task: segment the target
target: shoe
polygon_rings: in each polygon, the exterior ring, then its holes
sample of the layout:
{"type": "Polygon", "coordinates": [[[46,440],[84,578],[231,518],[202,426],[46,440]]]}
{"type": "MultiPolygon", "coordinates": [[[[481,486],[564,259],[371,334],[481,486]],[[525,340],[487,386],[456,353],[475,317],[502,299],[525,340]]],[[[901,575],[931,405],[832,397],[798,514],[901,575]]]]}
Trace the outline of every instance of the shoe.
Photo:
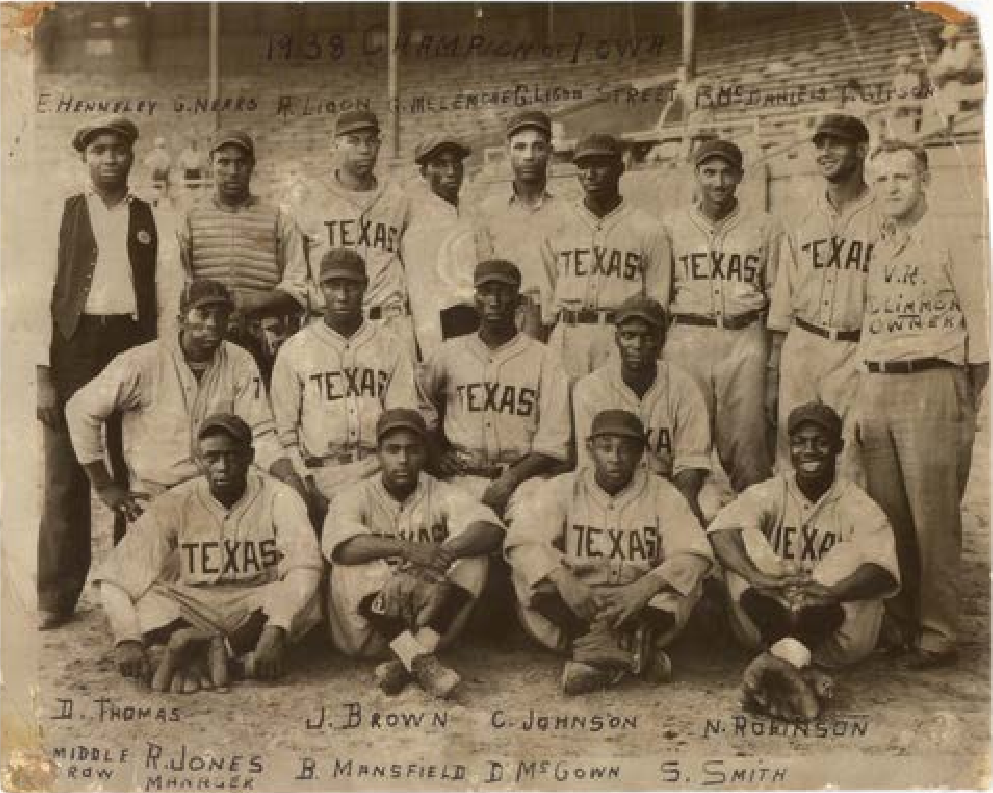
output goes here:
{"type": "Polygon", "coordinates": [[[564,694],[568,696],[573,696],[590,693],[607,688],[617,683],[624,676],[624,671],[619,669],[609,669],[575,661],[569,661],[564,665],[561,681],[561,687],[564,694]]]}
{"type": "Polygon", "coordinates": [[[917,647],[911,650],[899,663],[899,667],[906,671],[924,671],[952,667],[958,663],[958,652],[954,649],[943,651],[932,651],[917,647]]]}
{"type": "Polygon", "coordinates": [[[374,673],[377,685],[382,692],[388,696],[397,696],[404,690],[411,679],[411,675],[398,658],[394,658],[378,665],[374,673]]]}
{"type": "Polygon", "coordinates": [[[446,699],[452,696],[461,679],[456,672],[442,665],[433,653],[423,653],[413,657],[410,673],[423,690],[440,699],[446,699]]]}
{"type": "Polygon", "coordinates": [[[668,654],[660,647],[652,647],[647,659],[647,664],[642,668],[641,676],[647,681],[653,685],[659,686],[671,682],[673,675],[673,669],[671,660],[668,654]]]}
{"type": "Polygon", "coordinates": [[[74,615],[74,611],[60,611],[38,610],[38,631],[51,630],[60,627],[70,621],[74,615]]]}

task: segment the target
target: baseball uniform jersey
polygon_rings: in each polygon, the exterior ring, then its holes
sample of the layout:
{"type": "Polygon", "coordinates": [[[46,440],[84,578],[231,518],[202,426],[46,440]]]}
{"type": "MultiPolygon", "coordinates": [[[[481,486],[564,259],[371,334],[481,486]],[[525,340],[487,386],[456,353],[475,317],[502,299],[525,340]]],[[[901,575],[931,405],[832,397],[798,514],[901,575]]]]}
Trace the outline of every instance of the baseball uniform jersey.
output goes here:
{"type": "Polygon", "coordinates": [[[857,388],[856,349],[864,311],[866,281],[883,221],[872,193],[868,191],[838,213],[822,191],[798,220],[783,244],[783,257],[773,293],[768,322],[770,329],[789,333],[781,351],[778,409],[777,461],[782,471],[789,468],[788,416],[796,406],[817,399],[834,409],[843,418],[846,447],[840,462],[842,474],[854,480],[860,476],[853,438],[852,408],[857,388]],[[850,338],[836,338],[839,332],[850,338]]]}
{"type": "MultiPolygon", "coordinates": [[[[378,655],[386,649],[383,641],[360,612],[360,605],[365,598],[380,591],[388,578],[401,563],[400,559],[382,559],[360,565],[346,565],[333,562],[335,550],[350,539],[366,535],[392,537],[409,542],[442,543],[478,522],[503,525],[493,512],[460,488],[440,481],[426,473],[421,473],[415,491],[401,503],[389,493],[378,476],[355,483],[344,489],[331,505],[322,537],[322,548],[326,559],[332,563],[329,613],[332,635],[337,647],[347,654],[366,657],[378,655]]],[[[485,556],[458,559],[448,571],[447,578],[476,597],[480,594],[486,579],[488,561],[485,556]]],[[[444,638],[449,642],[458,633],[472,607],[471,600],[444,638]]]]}
{"type": "MultiPolygon", "coordinates": [[[[783,561],[795,563],[824,585],[831,585],[849,576],[862,564],[875,564],[899,578],[893,531],[881,509],[868,495],[851,482],[839,478],[816,503],[809,501],[797,486],[794,473],[778,475],[751,487],[721,511],[707,531],[740,530],[750,559],[763,573],[779,572],[783,561]]],[[[845,621],[830,641],[820,648],[811,648],[818,662],[831,666],[851,663],[866,656],[874,649],[883,614],[883,596],[872,600],[844,602],[845,621]]],[[[740,607],[740,597],[750,584],[731,571],[725,571],[740,634],[752,643],[757,642],[758,631],[740,607]]]]}
{"type": "Polygon", "coordinates": [[[330,498],[337,487],[377,471],[375,425],[382,410],[395,407],[419,408],[423,401],[418,399],[411,360],[394,335],[380,325],[365,321],[350,339],[343,337],[322,321],[310,324],[285,343],[277,356],[271,388],[273,410],[279,439],[300,474],[312,475],[324,494],[330,498]]]}
{"type": "Polygon", "coordinates": [[[245,495],[228,509],[212,496],[206,477],[192,479],[153,499],[133,530],[116,546],[94,575],[95,583],[111,582],[127,593],[136,606],[137,622],[130,625],[111,619],[116,640],[139,639],[144,632],[169,624],[180,616],[180,606],[227,632],[234,629],[259,607],[274,625],[284,628],[294,637],[314,623],[317,586],[323,567],[319,546],[310,525],[304,503],[295,490],[260,472],[249,470],[245,495]],[[303,575],[294,575],[297,570],[308,571],[303,575]]]}
{"type": "Polygon", "coordinates": [[[104,460],[103,424],[114,413],[122,414],[123,447],[131,491],[154,495],[200,474],[195,461],[198,432],[203,420],[214,413],[232,413],[241,417],[252,428],[257,464],[265,469],[282,456],[268,399],[257,366],[250,353],[235,344],[223,341],[198,381],[185,359],[177,338],[162,339],[131,349],[117,356],[97,377],[73,396],[65,410],[76,457],[82,465],[104,460]]]}
{"type": "Polygon", "coordinates": [[[664,479],[640,468],[627,487],[613,497],[597,485],[593,468],[586,467],[545,481],[536,495],[527,520],[520,519],[511,525],[504,546],[513,570],[515,587],[523,610],[523,624],[543,645],[561,649],[564,639],[561,630],[528,606],[535,587],[555,569],[563,565],[592,586],[621,586],[647,574],[662,577],[669,587],[651,600],[649,606],[674,613],[679,627],[685,623],[712,559],[711,546],[684,496],[664,479]]]}
{"type": "Polygon", "coordinates": [[[550,291],[542,297],[543,322],[556,325],[549,345],[560,357],[568,374],[575,379],[605,363],[614,353],[613,328],[609,313],[630,296],[640,294],[658,298],[670,292],[669,271],[665,265],[667,249],[661,226],[657,220],[624,200],[607,216],[600,218],[590,212],[580,200],[564,208],[562,222],[549,232],[542,243],[542,257],[550,291]],[[582,313],[574,323],[561,315],[562,311],[582,313]],[[590,317],[590,322],[583,321],[583,315],[590,317]]]}
{"type": "Polygon", "coordinates": [[[592,463],[586,446],[594,416],[604,410],[621,409],[629,411],[640,417],[647,432],[648,446],[641,465],[668,479],[685,470],[710,470],[711,445],[710,422],[703,396],[692,378],[676,366],[659,361],[656,381],[641,398],[623,381],[620,361],[612,361],[577,381],[573,391],[573,411],[576,441],[580,467],[592,463]]]}

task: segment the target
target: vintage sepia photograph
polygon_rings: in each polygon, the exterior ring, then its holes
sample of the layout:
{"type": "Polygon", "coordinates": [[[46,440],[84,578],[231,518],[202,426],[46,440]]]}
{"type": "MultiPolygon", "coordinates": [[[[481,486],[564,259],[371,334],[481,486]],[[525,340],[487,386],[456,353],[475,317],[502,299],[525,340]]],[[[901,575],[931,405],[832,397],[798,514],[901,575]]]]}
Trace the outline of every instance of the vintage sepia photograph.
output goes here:
{"type": "Polygon", "coordinates": [[[519,791],[988,789],[990,785],[990,610],[989,241],[984,120],[986,86],[981,22],[970,8],[923,2],[4,2],[2,12],[0,299],[0,604],[0,787],[6,791],[519,791]]]}

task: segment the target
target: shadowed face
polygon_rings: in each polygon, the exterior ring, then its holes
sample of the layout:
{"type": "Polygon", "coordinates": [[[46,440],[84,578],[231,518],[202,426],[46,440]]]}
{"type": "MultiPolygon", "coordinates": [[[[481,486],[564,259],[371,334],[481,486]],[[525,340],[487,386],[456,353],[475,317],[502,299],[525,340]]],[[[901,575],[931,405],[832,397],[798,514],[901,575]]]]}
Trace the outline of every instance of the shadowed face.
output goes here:
{"type": "Polygon", "coordinates": [[[846,182],[857,171],[861,164],[865,153],[865,147],[848,139],[829,133],[820,135],[815,139],[816,157],[816,162],[824,179],[829,182],[837,184],[846,182]]]}
{"type": "Polygon", "coordinates": [[[94,135],[85,147],[84,157],[92,184],[99,189],[106,190],[118,189],[126,185],[128,176],[133,160],[132,147],[124,137],[114,132],[106,131],[94,135]]]}
{"type": "Polygon", "coordinates": [[[367,282],[344,278],[330,278],[322,281],[321,286],[325,301],[325,317],[333,323],[353,321],[362,314],[362,304],[367,282]]]}
{"type": "Polygon", "coordinates": [[[412,487],[416,484],[419,474],[424,468],[427,458],[427,450],[424,440],[416,433],[407,429],[397,429],[384,436],[378,445],[378,456],[382,470],[383,482],[386,487],[403,489],[412,487]]]}
{"type": "Polygon", "coordinates": [[[339,157],[338,163],[340,167],[357,177],[368,177],[375,170],[381,145],[380,131],[372,128],[358,130],[337,136],[334,141],[334,147],[339,157]]]}
{"type": "Polygon", "coordinates": [[[432,192],[447,201],[454,203],[457,199],[464,177],[464,167],[463,158],[459,152],[450,148],[443,148],[432,156],[423,166],[423,172],[432,192]]]}
{"type": "Polygon", "coordinates": [[[552,150],[550,142],[542,130],[532,127],[525,127],[512,135],[508,142],[509,160],[515,179],[524,182],[533,182],[545,180],[548,163],[552,150]]]}
{"type": "Polygon", "coordinates": [[[829,433],[827,429],[814,422],[806,422],[799,425],[790,436],[790,455],[792,464],[798,479],[812,481],[829,482],[834,480],[836,464],[836,455],[841,451],[843,444],[841,439],[829,433]]]}
{"type": "Polygon", "coordinates": [[[238,499],[244,493],[247,481],[247,473],[254,457],[253,447],[241,443],[226,432],[218,431],[200,440],[198,448],[197,463],[207,478],[212,495],[220,501],[230,503],[238,499]]]}
{"type": "Polygon", "coordinates": [[[715,207],[722,208],[729,206],[734,200],[737,189],[743,178],[743,173],[741,169],[718,157],[711,157],[700,164],[696,170],[696,178],[702,199],[710,205],[715,207]]]}
{"type": "Polygon", "coordinates": [[[226,303],[209,303],[192,307],[180,316],[180,338],[181,346],[188,359],[198,362],[206,361],[213,357],[224,338],[231,313],[231,307],[226,303]]]}
{"type": "Polygon", "coordinates": [[[587,197],[600,198],[609,198],[618,195],[620,179],[624,169],[622,159],[611,155],[592,155],[580,159],[576,163],[580,185],[587,197]]]}
{"type": "Polygon", "coordinates": [[[623,321],[614,332],[622,365],[632,371],[646,371],[656,366],[662,348],[664,337],[664,330],[640,318],[630,318],[623,321]]]}
{"type": "Polygon", "coordinates": [[[645,441],[622,435],[599,435],[588,440],[588,446],[594,466],[596,480],[600,487],[609,493],[614,494],[628,485],[639,465],[645,448],[645,441]]]}
{"type": "Polygon", "coordinates": [[[215,181],[219,195],[228,202],[237,202],[243,200],[248,194],[250,181],[254,166],[254,161],[250,154],[243,148],[235,144],[225,144],[216,150],[212,155],[212,159],[215,181]]]}
{"type": "Polygon", "coordinates": [[[503,327],[514,323],[516,310],[519,300],[519,289],[503,282],[488,281],[477,286],[475,292],[475,305],[483,324],[503,327]]]}

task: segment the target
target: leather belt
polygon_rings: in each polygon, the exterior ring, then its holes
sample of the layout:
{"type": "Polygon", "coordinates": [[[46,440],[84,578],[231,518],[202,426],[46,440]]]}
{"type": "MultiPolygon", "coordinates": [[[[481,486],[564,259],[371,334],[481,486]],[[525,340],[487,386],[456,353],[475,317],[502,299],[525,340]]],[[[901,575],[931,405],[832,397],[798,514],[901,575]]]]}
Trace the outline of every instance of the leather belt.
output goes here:
{"type": "Polygon", "coordinates": [[[847,330],[827,329],[809,322],[798,317],[794,317],[794,323],[800,328],[808,332],[833,341],[843,341],[856,342],[860,340],[861,334],[859,330],[847,330]]]}
{"type": "Polygon", "coordinates": [[[495,464],[486,466],[467,466],[460,471],[460,475],[473,476],[477,476],[492,479],[494,479],[500,476],[511,467],[509,464],[495,464]]]}
{"type": "Polygon", "coordinates": [[[610,324],[614,322],[615,315],[614,311],[591,309],[583,309],[576,311],[565,309],[559,310],[559,320],[571,324],[610,324]]]}
{"type": "Polygon", "coordinates": [[[305,466],[310,469],[320,468],[337,465],[347,465],[367,458],[373,455],[374,451],[363,449],[356,449],[356,450],[326,455],[322,457],[309,457],[304,460],[305,466]]]}
{"type": "Polygon", "coordinates": [[[901,374],[910,374],[938,368],[957,368],[956,364],[946,360],[937,358],[924,358],[911,360],[884,362],[866,361],[865,365],[868,371],[872,373],[901,374]]]}
{"type": "Polygon", "coordinates": [[[102,326],[107,326],[120,323],[136,323],[137,321],[133,314],[83,314],[79,317],[81,322],[85,321],[94,324],[98,324],[102,326]]]}
{"type": "Polygon", "coordinates": [[[387,307],[377,306],[371,308],[368,312],[368,319],[377,320],[390,317],[410,315],[411,312],[409,303],[406,299],[402,305],[397,307],[391,306],[387,307]]]}
{"type": "Polygon", "coordinates": [[[672,325],[680,324],[719,328],[727,330],[739,330],[744,329],[763,317],[765,312],[761,309],[757,309],[735,316],[725,316],[719,317],[691,314],[672,314],[672,325]]]}

